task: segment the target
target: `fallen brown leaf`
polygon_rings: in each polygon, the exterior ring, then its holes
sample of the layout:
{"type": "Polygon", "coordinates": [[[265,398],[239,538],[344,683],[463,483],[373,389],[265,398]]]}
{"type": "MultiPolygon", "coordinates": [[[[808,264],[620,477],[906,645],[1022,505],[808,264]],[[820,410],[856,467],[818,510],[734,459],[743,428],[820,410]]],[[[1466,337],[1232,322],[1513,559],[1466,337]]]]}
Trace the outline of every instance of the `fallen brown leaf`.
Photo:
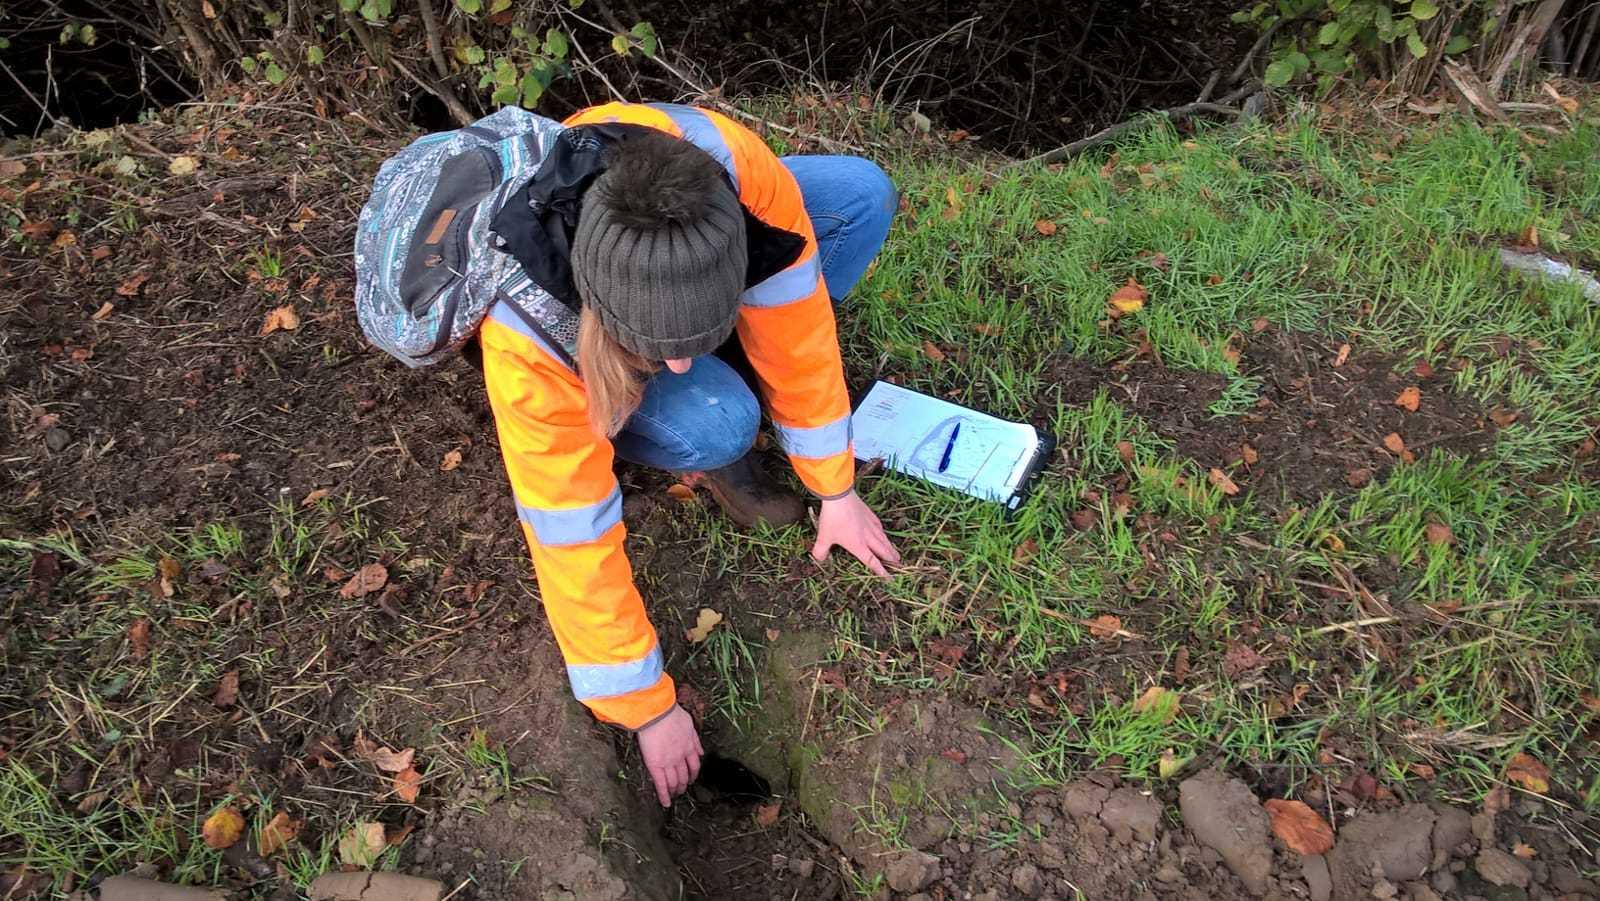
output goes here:
{"type": "Polygon", "coordinates": [[[1517,857],[1526,860],[1530,860],[1537,856],[1537,851],[1533,848],[1525,843],[1521,842],[1517,842],[1513,845],[1512,854],[1517,857]]]}
{"type": "Polygon", "coordinates": [[[1432,545],[1453,545],[1457,541],[1449,526],[1438,522],[1430,522],[1425,525],[1424,533],[1427,542],[1432,545]]]}
{"type": "Polygon", "coordinates": [[[1435,373],[1431,364],[1425,360],[1419,360],[1413,368],[1413,373],[1420,379],[1426,380],[1432,378],[1435,373]]]}
{"type": "Polygon", "coordinates": [[[340,589],[339,596],[346,599],[359,598],[383,588],[388,580],[387,568],[379,563],[372,563],[364,566],[340,589]]]}
{"type": "Polygon", "coordinates": [[[444,454],[439,468],[441,472],[449,472],[455,470],[462,463],[462,452],[458,449],[452,449],[444,454]]]}
{"type": "Polygon", "coordinates": [[[1392,453],[1398,455],[1403,455],[1407,450],[1404,440],[1398,433],[1392,432],[1383,438],[1383,446],[1392,453]]]}
{"type": "Polygon", "coordinates": [[[756,826],[763,828],[769,828],[778,822],[782,805],[780,801],[769,804],[759,805],[754,812],[753,817],[756,826]]]}
{"type": "Polygon", "coordinates": [[[304,822],[292,819],[286,812],[280,811],[263,827],[258,840],[259,855],[264,858],[271,856],[297,837],[304,822]]]}
{"type": "Polygon", "coordinates": [[[1506,778],[1519,784],[1529,791],[1542,794],[1548,793],[1550,788],[1549,781],[1550,774],[1548,768],[1541,762],[1526,753],[1517,753],[1508,763],[1506,778]]]}
{"type": "Polygon", "coordinates": [[[1091,636],[1099,640],[1109,640],[1116,637],[1122,630],[1122,623],[1119,617],[1109,614],[1104,614],[1087,621],[1091,636]]]}
{"type": "Polygon", "coordinates": [[[1098,523],[1099,513],[1095,508],[1085,507],[1073,512],[1070,517],[1073,526],[1081,531],[1091,529],[1098,523]]]}
{"type": "Polygon", "coordinates": [[[1332,365],[1337,368],[1342,366],[1347,362],[1351,352],[1351,346],[1347,343],[1341,344],[1332,365]]]}
{"type": "Polygon", "coordinates": [[[692,487],[679,483],[675,483],[666,488],[666,493],[671,497],[683,503],[690,503],[696,501],[696,495],[692,487]]]}
{"type": "Polygon", "coordinates": [[[422,776],[412,767],[408,766],[394,775],[393,782],[393,787],[396,794],[401,800],[407,803],[413,803],[417,800],[422,782],[422,776]]]}
{"type": "Polygon", "coordinates": [[[371,866],[388,846],[382,823],[360,823],[352,826],[340,839],[338,843],[339,856],[342,863],[359,868],[366,868],[371,866]]]}
{"type": "Polygon", "coordinates": [[[1209,275],[1205,282],[1207,286],[1215,287],[1221,285],[1224,280],[1221,275],[1213,273],[1209,275]]]}
{"type": "Polygon", "coordinates": [[[1334,834],[1328,823],[1318,814],[1302,801],[1274,798],[1266,801],[1263,805],[1271,816],[1271,831],[1292,850],[1303,855],[1320,855],[1331,849],[1334,843],[1334,834]]]}
{"type": "Polygon", "coordinates": [[[1019,544],[1014,550],[1013,555],[1013,562],[1018,565],[1022,565],[1031,561],[1038,551],[1038,545],[1036,539],[1030,538],[1019,544]]]}
{"type": "Polygon", "coordinates": [[[1243,674],[1266,666],[1269,661],[1248,645],[1241,642],[1231,642],[1224,653],[1223,664],[1223,669],[1228,678],[1236,678],[1243,674]]]}
{"type": "Polygon", "coordinates": [[[1528,248],[1532,250],[1537,250],[1540,246],[1540,237],[1536,224],[1530,224],[1519,234],[1519,242],[1521,246],[1528,248]]]}
{"type": "Polygon", "coordinates": [[[1241,459],[1247,466],[1252,466],[1259,462],[1259,453],[1252,445],[1246,443],[1241,446],[1241,459]]]}
{"type": "Polygon", "coordinates": [[[1420,390],[1417,386],[1409,386],[1401,391],[1399,395],[1393,400],[1393,404],[1409,412],[1415,412],[1419,409],[1421,397],[1420,390]]]}
{"type": "Polygon", "coordinates": [[[379,746],[359,732],[352,748],[357,756],[371,763],[380,771],[393,774],[401,772],[411,767],[415,754],[414,748],[406,748],[398,752],[386,746],[379,746]]]}
{"type": "Polygon", "coordinates": [[[130,653],[134,660],[143,660],[148,656],[150,649],[150,621],[145,618],[137,618],[128,627],[127,634],[130,644],[130,653]]]}
{"type": "Polygon", "coordinates": [[[1121,441],[1116,443],[1116,448],[1120,459],[1124,462],[1131,462],[1135,456],[1135,446],[1129,441],[1121,441]]]}
{"type": "Polygon", "coordinates": [[[115,311],[115,305],[108,301],[102,304],[90,318],[94,321],[102,321],[110,317],[115,311]]]}
{"type": "Polygon", "coordinates": [[[922,341],[922,349],[925,355],[931,360],[936,363],[942,363],[948,356],[939,346],[928,340],[922,341]]]}
{"type": "Polygon", "coordinates": [[[1370,482],[1373,475],[1373,470],[1365,468],[1359,468],[1348,471],[1346,475],[1346,482],[1353,488],[1362,488],[1370,482]]]}
{"type": "Polygon", "coordinates": [[[971,326],[971,330],[978,334],[991,337],[997,337],[1004,334],[1004,330],[1002,326],[988,323],[976,323],[971,326]]]}
{"type": "Polygon", "coordinates": [[[223,674],[214,693],[213,700],[214,706],[223,709],[231,707],[236,703],[239,690],[239,683],[240,675],[237,669],[232,669],[223,674]]]}
{"type": "Polygon", "coordinates": [[[120,284],[115,293],[120,296],[127,297],[132,297],[138,294],[142,286],[149,278],[148,273],[140,272],[131,276],[120,284]]]}
{"type": "Polygon", "coordinates": [[[309,507],[328,497],[331,493],[331,489],[325,488],[311,490],[302,500],[300,506],[303,507],[309,507]]]}
{"type": "Polygon", "coordinates": [[[224,806],[211,814],[202,825],[202,837],[206,845],[212,849],[223,850],[235,844],[242,835],[245,825],[241,815],[233,806],[224,806]]]}
{"type": "Polygon", "coordinates": [[[1208,481],[1226,495],[1230,496],[1237,495],[1240,489],[1228,475],[1218,468],[1212,467],[1208,474],[1208,481]]]}
{"type": "Polygon", "coordinates": [[[1408,765],[1407,769],[1411,774],[1425,781],[1432,781],[1436,776],[1436,769],[1430,765],[1419,762],[1412,762],[1408,765]]]}
{"type": "Polygon", "coordinates": [[[265,318],[259,332],[259,336],[265,336],[280,330],[294,330],[299,327],[300,321],[292,303],[272,309],[265,318]]]}
{"type": "Polygon", "coordinates": [[[1497,407],[1489,412],[1490,419],[1500,428],[1506,428],[1517,421],[1520,417],[1520,413],[1516,411],[1511,410],[1501,407],[1497,407]]]}
{"type": "Polygon", "coordinates": [[[706,641],[713,629],[725,619],[721,614],[709,608],[702,608],[698,614],[696,624],[685,632],[687,640],[693,643],[700,643],[706,641]]]}
{"type": "Polygon", "coordinates": [[[1058,227],[1056,223],[1047,219],[1041,219],[1036,221],[1034,226],[1036,231],[1041,235],[1047,237],[1055,235],[1058,231],[1058,227]]]}
{"type": "Polygon", "coordinates": [[[959,765],[965,765],[968,758],[965,752],[956,748],[950,748],[941,752],[941,757],[959,765]]]}

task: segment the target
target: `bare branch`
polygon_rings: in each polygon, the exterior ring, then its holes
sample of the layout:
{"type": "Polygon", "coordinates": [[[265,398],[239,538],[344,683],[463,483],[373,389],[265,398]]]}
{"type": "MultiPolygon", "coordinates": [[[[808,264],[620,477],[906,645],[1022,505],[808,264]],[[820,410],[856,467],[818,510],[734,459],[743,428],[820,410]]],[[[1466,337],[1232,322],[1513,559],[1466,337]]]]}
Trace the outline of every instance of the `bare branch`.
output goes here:
{"type": "Polygon", "coordinates": [[[1239,109],[1212,102],[1194,102],[1179,106],[1144,114],[1109,127],[1079,140],[1024,160],[1009,164],[1004,168],[1013,169],[1036,164],[1046,165],[1066,160],[1111,141],[1127,133],[1147,125],[1152,118],[1160,118],[1172,121],[1189,118],[1198,113],[1207,113],[1229,116],[1236,119],[1242,114],[1239,109]]]}

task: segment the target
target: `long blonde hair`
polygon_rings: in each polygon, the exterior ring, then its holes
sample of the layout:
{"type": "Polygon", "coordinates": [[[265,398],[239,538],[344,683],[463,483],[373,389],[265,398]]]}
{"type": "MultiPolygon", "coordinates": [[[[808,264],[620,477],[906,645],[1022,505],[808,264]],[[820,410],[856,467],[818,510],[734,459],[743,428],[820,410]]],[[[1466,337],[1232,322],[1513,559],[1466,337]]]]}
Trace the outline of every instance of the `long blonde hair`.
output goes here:
{"type": "Polygon", "coordinates": [[[609,438],[616,435],[640,405],[648,378],[658,367],[643,357],[624,348],[602,327],[598,314],[586,307],[581,312],[577,343],[577,359],[579,371],[588,395],[590,420],[596,431],[609,438]]]}

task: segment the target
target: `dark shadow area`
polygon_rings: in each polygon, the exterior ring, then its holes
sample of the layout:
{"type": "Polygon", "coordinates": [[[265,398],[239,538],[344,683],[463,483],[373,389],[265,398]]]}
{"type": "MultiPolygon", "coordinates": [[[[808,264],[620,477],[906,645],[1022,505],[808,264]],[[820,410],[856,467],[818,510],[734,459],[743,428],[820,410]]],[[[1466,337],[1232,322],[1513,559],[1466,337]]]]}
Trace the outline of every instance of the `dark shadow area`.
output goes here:
{"type": "Polygon", "coordinates": [[[64,32],[59,13],[54,10],[30,20],[19,5],[0,21],[0,32],[10,43],[0,51],[0,62],[7,71],[0,73],[0,136],[33,135],[61,119],[83,130],[136,121],[144,110],[156,110],[190,99],[198,88],[175,56],[135,22],[110,19],[91,4],[80,2],[54,3],[75,22],[73,30],[64,32]]]}

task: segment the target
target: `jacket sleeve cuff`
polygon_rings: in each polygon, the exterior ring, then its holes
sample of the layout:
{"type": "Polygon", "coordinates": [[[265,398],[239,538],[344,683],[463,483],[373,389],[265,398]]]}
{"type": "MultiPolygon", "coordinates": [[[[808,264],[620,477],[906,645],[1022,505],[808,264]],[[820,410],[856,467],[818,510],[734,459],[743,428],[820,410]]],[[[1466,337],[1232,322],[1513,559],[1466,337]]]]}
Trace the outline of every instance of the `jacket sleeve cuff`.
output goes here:
{"type": "Polygon", "coordinates": [[[669,713],[676,703],[675,686],[670,676],[664,674],[653,686],[624,694],[600,698],[586,699],[582,701],[599,720],[633,731],[637,731],[669,713]]]}

